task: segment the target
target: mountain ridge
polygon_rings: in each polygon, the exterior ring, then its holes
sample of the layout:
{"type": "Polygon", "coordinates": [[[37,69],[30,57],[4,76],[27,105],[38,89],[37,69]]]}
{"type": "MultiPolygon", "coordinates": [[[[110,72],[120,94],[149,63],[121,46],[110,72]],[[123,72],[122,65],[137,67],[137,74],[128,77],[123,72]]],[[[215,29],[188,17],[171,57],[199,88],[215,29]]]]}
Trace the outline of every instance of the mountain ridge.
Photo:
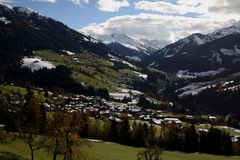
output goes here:
{"type": "Polygon", "coordinates": [[[170,42],[163,40],[156,40],[142,39],[138,39],[130,36],[126,34],[114,33],[113,33],[109,35],[91,35],[96,39],[105,44],[114,51],[120,54],[121,55],[129,57],[135,56],[141,59],[145,56],[153,54],[153,53],[162,48],[170,43],[170,42]]]}
{"type": "Polygon", "coordinates": [[[200,33],[196,33],[184,38],[179,40],[176,42],[169,45],[149,56],[145,61],[146,64],[165,70],[169,72],[176,73],[181,70],[192,72],[204,72],[212,70],[217,70],[221,68],[225,68],[227,70],[236,70],[239,66],[238,62],[240,57],[238,50],[240,47],[239,39],[240,35],[240,26],[238,21],[238,23],[225,28],[219,29],[214,32],[205,35],[200,33]]]}
{"type": "Polygon", "coordinates": [[[64,24],[49,17],[44,16],[34,11],[24,7],[15,7],[11,8],[0,4],[0,17],[2,17],[0,23],[1,32],[0,33],[0,37],[2,56],[11,56],[7,53],[14,50],[22,55],[27,54],[33,50],[50,49],[58,51],[64,50],[68,50],[74,52],[79,52],[85,50],[103,56],[107,56],[109,52],[113,52],[105,45],[97,41],[93,38],[89,36],[84,35],[70,28],[64,24]]]}

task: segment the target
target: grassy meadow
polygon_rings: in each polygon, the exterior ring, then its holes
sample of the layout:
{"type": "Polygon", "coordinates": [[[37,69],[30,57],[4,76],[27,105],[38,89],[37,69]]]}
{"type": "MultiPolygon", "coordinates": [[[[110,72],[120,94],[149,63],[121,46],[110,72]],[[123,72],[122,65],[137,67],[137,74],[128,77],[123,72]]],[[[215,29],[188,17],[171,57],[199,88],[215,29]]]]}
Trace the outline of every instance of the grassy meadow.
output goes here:
{"type": "MultiPolygon", "coordinates": [[[[142,148],[138,148],[125,146],[114,143],[106,142],[90,142],[90,146],[91,146],[89,153],[90,153],[89,160],[136,160],[136,155],[138,151],[142,150],[142,148]]],[[[21,140],[17,140],[10,143],[2,144],[0,146],[0,160],[29,160],[30,158],[30,151],[25,143],[24,144],[21,140]]],[[[172,152],[166,151],[164,152],[163,153],[163,160],[239,160],[240,158],[240,157],[228,157],[211,155],[194,153],[195,154],[186,154],[178,152],[172,152]]],[[[35,152],[35,159],[38,160],[51,160],[51,154],[50,154],[43,150],[40,150],[35,152]]],[[[59,156],[58,159],[59,160],[63,158],[62,156],[59,156]]]]}

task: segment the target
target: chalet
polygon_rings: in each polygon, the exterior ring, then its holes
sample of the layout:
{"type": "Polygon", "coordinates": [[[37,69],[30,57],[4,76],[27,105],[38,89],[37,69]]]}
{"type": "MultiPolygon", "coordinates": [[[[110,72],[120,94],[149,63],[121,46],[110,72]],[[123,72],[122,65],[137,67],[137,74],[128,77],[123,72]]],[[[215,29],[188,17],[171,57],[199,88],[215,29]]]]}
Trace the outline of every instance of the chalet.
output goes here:
{"type": "Polygon", "coordinates": [[[0,124],[0,130],[5,130],[5,125],[4,124],[0,124]]]}
{"type": "Polygon", "coordinates": [[[240,136],[232,136],[231,138],[232,142],[233,142],[235,143],[240,142],[240,136]]]}
{"type": "Polygon", "coordinates": [[[173,123],[178,124],[182,124],[182,120],[181,122],[178,118],[164,118],[163,121],[165,124],[172,124],[173,123]]]}
{"type": "Polygon", "coordinates": [[[201,128],[200,127],[199,132],[209,132],[209,130],[205,128],[201,128]]]}
{"type": "Polygon", "coordinates": [[[11,94],[13,95],[10,95],[10,101],[11,99],[10,103],[13,105],[17,105],[20,104],[20,99],[19,95],[15,94],[11,94]]]}
{"type": "Polygon", "coordinates": [[[158,125],[162,124],[163,120],[162,119],[158,119],[154,118],[153,117],[152,122],[158,125]]]}

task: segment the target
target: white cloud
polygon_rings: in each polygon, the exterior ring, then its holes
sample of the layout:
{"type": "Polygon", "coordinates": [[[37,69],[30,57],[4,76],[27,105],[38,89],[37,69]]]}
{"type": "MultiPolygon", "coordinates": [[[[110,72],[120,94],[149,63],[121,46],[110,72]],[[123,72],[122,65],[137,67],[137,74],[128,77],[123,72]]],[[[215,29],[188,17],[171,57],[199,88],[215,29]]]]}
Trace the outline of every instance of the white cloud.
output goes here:
{"type": "Polygon", "coordinates": [[[89,0],[68,0],[77,5],[88,4],[89,2],[89,0]]]}
{"type": "Polygon", "coordinates": [[[235,19],[239,19],[240,15],[240,9],[239,11],[240,5],[240,1],[238,0],[176,0],[176,3],[175,3],[168,1],[153,1],[141,0],[135,4],[135,9],[142,9],[140,10],[159,12],[163,14],[177,14],[184,15],[188,13],[200,14],[201,17],[206,17],[214,19],[225,19],[229,20],[230,18],[235,19]]]}
{"type": "MultiPolygon", "coordinates": [[[[89,2],[89,0],[65,0],[71,2],[72,2],[72,3],[77,5],[88,4],[89,2]]],[[[42,2],[55,3],[61,0],[31,0],[33,1],[42,2]]]]}
{"type": "Polygon", "coordinates": [[[91,24],[84,28],[79,31],[92,35],[99,35],[115,33],[124,33],[136,38],[158,39],[169,40],[174,41],[180,38],[182,38],[190,34],[198,32],[207,33],[213,31],[221,26],[230,26],[230,21],[217,20],[213,20],[208,18],[201,17],[195,18],[180,16],[166,15],[141,13],[137,15],[131,15],[119,16],[109,19],[103,23],[99,24],[91,24]]]}
{"type": "Polygon", "coordinates": [[[13,3],[16,1],[12,0],[0,0],[0,4],[4,4],[13,3]]]}
{"type": "Polygon", "coordinates": [[[144,10],[148,12],[155,12],[153,13],[143,13],[136,15],[127,15],[114,17],[107,20],[103,23],[97,24],[91,24],[84,28],[79,31],[81,31],[93,35],[117,33],[124,33],[136,38],[159,39],[170,40],[174,41],[189,35],[193,33],[208,33],[213,31],[219,28],[227,27],[236,22],[240,20],[240,1],[238,0],[178,0],[174,3],[168,0],[154,1],[141,0],[135,3],[135,8],[144,10]],[[187,13],[192,13],[196,15],[191,16],[187,13]]]}
{"type": "Polygon", "coordinates": [[[58,1],[54,0],[32,0],[35,1],[42,2],[55,3],[58,1]]]}
{"type": "Polygon", "coordinates": [[[170,2],[160,1],[151,2],[153,1],[148,1],[142,0],[144,1],[140,1],[135,4],[135,9],[139,9],[148,11],[152,11],[164,13],[169,14],[181,14],[181,15],[189,13],[196,13],[200,14],[203,13],[204,9],[205,9],[202,5],[198,6],[196,6],[193,4],[192,3],[187,5],[185,4],[174,4],[170,2]]]}
{"type": "Polygon", "coordinates": [[[120,8],[125,7],[129,7],[129,3],[128,0],[98,0],[97,5],[98,5],[98,9],[102,11],[112,12],[116,12],[119,11],[120,8]]]}

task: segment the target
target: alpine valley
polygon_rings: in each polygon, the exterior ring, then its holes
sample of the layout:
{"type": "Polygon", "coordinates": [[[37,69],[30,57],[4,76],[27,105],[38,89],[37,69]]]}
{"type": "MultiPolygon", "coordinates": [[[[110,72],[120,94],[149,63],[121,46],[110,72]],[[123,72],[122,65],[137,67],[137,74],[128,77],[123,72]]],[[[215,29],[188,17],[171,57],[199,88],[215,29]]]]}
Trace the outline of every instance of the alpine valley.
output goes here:
{"type": "MultiPolygon", "coordinates": [[[[1,4],[0,9],[0,17],[1,30],[0,35],[1,51],[0,58],[2,75],[7,83],[11,84],[22,85],[27,83],[31,83],[37,87],[60,87],[67,91],[78,93],[85,85],[105,89],[112,93],[117,93],[121,94],[123,90],[136,90],[140,92],[156,102],[163,101],[167,104],[174,102],[174,104],[182,106],[181,110],[189,110],[190,104],[185,104],[185,98],[203,96],[211,91],[213,97],[232,92],[233,95],[238,94],[240,69],[240,24],[238,23],[228,27],[216,30],[215,32],[207,34],[196,33],[172,43],[160,40],[137,39],[124,34],[114,33],[110,35],[84,35],[51,18],[42,15],[30,9],[22,7],[16,7],[12,8],[1,4]],[[53,81],[48,81],[47,78],[52,77],[53,81]],[[63,78],[70,82],[62,81],[63,78]]],[[[202,104],[198,104],[202,110],[192,104],[191,111],[198,110],[216,113],[220,113],[224,109],[224,116],[233,113],[239,114],[238,107],[225,105],[223,102],[224,107],[220,107],[214,108],[215,104],[208,106],[202,104]]]]}
{"type": "MultiPolygon", "coordinates": [[[[84,125],[76,132],[86,139],[99,139],[137,147],[145,147],[145,141],[150,135],[144,132],[149,128],[149,134],[152,126],[156,127],[157,133],[170,124],[174,124],[178,127],[167,129],[166,134],[174,129],[174,134],[164,141],[161,136],[155,141],[164,143],[164,149],[171,151],[187,151],[192,149],[182,147],[185,143],[176,145],[172,142],[185,142],[185,139],[174,139],[184,131],[185,124],[190,124],[197,129],[197,134],[203,133],[212,133],[211,128],[224,130],[225,140],[229,140],[237,146],[240,134],[240,22],[225,27],[208,34],[196,33],[172,43],[168,41],[156,39],[139,39],[123,33],[117,33],[98,35],[92,35],[72,29],[63,23],[24,7],[12,7],[5,5],[0,5],[0,101],[3,105],[0,109],[0,124],[5,124],[9,132],[13,134],[19,131],[14,122],[8,120],[8,116],[17,116],[25,113],[26,106],[21,104],[32,105],[40,104],[46,113],[45,118],[54,117],[61,117],[60,112],[72,114],[77,117],[73,117],[74,124],[79,115],[83,116],[84,125]],[[30,100],[33,96],[38,97],[36,102],[30,100]],[[134,137],[137,131],[142,132],[139,136],[134,137]],[[91,128],[94,123],[98,123],[95,128],[91,128]],[[129,138],[125,138],[131,134],[125,131],[133,132],[129,138]],[[105,133],[102,128],[111,131],[105,133]],[[124,123],[127,118],[130,123],[124,123]],[[135,127],[137,121],[139,126],[135,127]]],[[[225,152],[205,151],[202,146],[192,151],[201,153],[230,155],[240,154],[238,148],[229,152],[228,147],[221,147],[225,152]]],[[[51,120],[45,124],[54,123],[54,127],[69,121],[64,118],[56,122],[51,120]]],[[[59,150],[58,154],[66,156],[68,150],[59,150]]],[[[60,137],[71,137],[73,130],[69,129],[69,135],[60,135],[60,137]]],[[[38,128],[38,134],[44,134],[44,128],[38,128]]],[[[59,130],[71,128],[72,122],[59,130]]],[[[192,133],[193,129],[195,136],[196,130],[191,128],[185,135],[192,133]]],[[[31,121],[31,115],[29,120],[24,121],[24,125],[31,121]]],[[[30,131],[24,129],[24,135],[30,131]]],[[[230,143],[224,141],[224,146],[230,143]]],[[[1,158],[1,146],[0,148],[0,160],[1,158]]],[[[52,134],[57,132],[48,132],[52,134]]]]}

